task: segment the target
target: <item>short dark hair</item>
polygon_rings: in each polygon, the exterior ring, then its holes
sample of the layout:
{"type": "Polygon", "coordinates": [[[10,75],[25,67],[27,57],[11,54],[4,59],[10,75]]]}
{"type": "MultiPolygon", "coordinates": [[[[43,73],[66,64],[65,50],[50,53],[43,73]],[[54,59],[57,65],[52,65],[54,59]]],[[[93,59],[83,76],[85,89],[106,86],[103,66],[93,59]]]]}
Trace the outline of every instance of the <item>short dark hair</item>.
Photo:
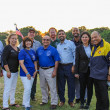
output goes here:
{"type": "Polygon", "coordinates": [[[33,42],[31,38],[29,36],[25,36],[23,39],[23,47],[26,48],[25,42],[27,41],[31,41],[31,48],[33,46],[33,42]]]}
{"type": "MultiPolygon", "coordinates": [[[[90,35],[87,31],[83,31],[85,32],[82,32],[80,36],[80,41],[82,37],[85,33],[89,38],[89,42],[88,43],[92,42],[91,41],[91,36],[90,35]]],[[[82,41],[81,42],[82,44],[82,41]]]]}
{"type": "Polygon", "coordinates": [[[59,30],[58,31],[58,35],[59,33],[59,32],[63,31],[65,34],[65,31],[61,29],[59,30]]]}

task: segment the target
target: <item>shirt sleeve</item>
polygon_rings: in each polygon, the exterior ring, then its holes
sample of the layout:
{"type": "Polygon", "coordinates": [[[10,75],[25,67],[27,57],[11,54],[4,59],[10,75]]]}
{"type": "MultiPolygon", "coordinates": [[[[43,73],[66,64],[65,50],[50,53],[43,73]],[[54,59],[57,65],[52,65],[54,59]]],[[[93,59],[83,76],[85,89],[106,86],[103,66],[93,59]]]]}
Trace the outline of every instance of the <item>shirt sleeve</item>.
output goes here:
{"type": "Polygon", "coordinates": [[[18,46],[18,47],[20,50],[23,49],[23,42],[21,42],[18,46]]]}
{"type": "Polygon", "coordinates": [[[38,61],[38,48],[36,51],[36,61],[38,61]]]}
{"type": "Polygon", "coordinates": [[[3,51],[2,57],[3,61],[3,65],[7,65],[9,63],[7,61],[9,57],[10,51],[9,46],[6,46],[3,51]]]}
{"type": "Polygon", "coordinates": [[[107,51],[106,55],[107,63],[108,61],[108,66],[110,66],[110,44],[108,44],[106,50],[107,48],[106,53],[107,51]]]}
{"type": "Polygon", "coordinates": [[[3,46],[2,42],[0,40],[0,64],[1,62],[1,57],[3,50],[4,47],[3,46]]]}
{"type": "Polygon", "coordinates": [[[79,70],[78,72],[79,68],[79,59],[80,55],[79,51],[79,47],[76,47],[75,56],[75,72],[73,73],[78,74],[79,74],[79,70]]]}
{"type": "Polygon", "coordinates": [[[73,56],[73,65],[75,65],[75,51],[76,47],[74,43],[75,42],[71,42],[71,48],[73,56]]]}
{"type": "Polygon", "coordinates": [[[37,61],[36,56],[36,54],[34,50],[32,50],[35,57],[36,58],[32,61],[37,61]]]}
{"type": "Polygon", "coordinates": [[[18,58],[18,60],[24,60],[25,56],[24,51],[22,49],[19,53],[18,58]]]}
{"type": "Polygon", "coordinates": [[[53,56],[55,61],[60,61],[60,57],[58,51],[54,48],[53,56]]]}

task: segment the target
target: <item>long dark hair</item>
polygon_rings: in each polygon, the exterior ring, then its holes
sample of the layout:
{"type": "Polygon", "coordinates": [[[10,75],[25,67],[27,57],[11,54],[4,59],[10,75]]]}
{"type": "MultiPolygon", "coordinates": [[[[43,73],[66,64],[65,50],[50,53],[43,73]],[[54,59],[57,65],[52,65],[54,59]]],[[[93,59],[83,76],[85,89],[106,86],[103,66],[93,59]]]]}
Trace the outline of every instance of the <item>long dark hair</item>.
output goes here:
{"type": "Polygon", "coordinates": [[[80,38],[81,44],[82,42],[82,40],[81,39],[84,34],[86,34],[89,38],[88,44],[92,43],[91,42],[91,38],[90,34],[86,31],[85,31],[81,33],[80,38]]]}

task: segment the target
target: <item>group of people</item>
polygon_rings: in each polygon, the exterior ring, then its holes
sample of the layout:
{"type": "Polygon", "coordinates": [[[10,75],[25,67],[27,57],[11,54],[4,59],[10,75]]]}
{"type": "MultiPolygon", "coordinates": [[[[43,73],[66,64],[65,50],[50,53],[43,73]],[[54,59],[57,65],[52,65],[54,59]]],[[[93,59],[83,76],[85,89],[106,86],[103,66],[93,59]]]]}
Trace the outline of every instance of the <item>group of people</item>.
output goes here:
{"type": "MultiPolygon", "coordinates": [[[[50,109],[56,109],[58,102],[58,97],[60,101],[59,106],[62,107],[65,103],[65,86],[67,81],[68,93],[68,103],[71,107],[75,107],[75,103],[80,103],[81,104],[79,109],[84,109],[88,110],[89,109],[93,93],[93,83],[95,87],[95,92],[97,101],[96,106],[96,110],[109,110],[109,102],[108,93],[107,80],[110,79],[110,44],[103,39],[101,37],[100,33],[96,31],[92,31],[91,35],[87,32],[83,32],[80,34],[79,28],[72,28],[72,41],[66,39],[66,34],[64,30],[57,30],[53,27],[49,29],[49,35],[45,35],[42,39],[42,44],[38,41],[34,39],[35,35],[35,30],[32,28],[29,29],[28,36],[24,37],[22,41],[18,47],[18,40],[16,34],[10,34],[7,39],[7,45],[3,48],[2,42],[0,42],[0,56],[4,79],[3,107],[3,110],[10,110],[8,100],[10,95],[10,106],[20,107],[15,102],[15,93],[18,75],[18,68],[20,64],[20,76],[24,87],[24,91],[22,104],[25,108],[25,110],[31,110],[30,97],[33,101],[37,100],[35,98],[36,90],[37,76],[38,70],[39,72],[40,84],[42,96],[42,102],[39,104],[42,106],[48,103],[49,98],[49,91],[51,95],[51,104],[50,109]],[[58,38],[56,37],[58,34],[58,38]]],[[[2,76],[2,72],[0,70],[0,76],[2,76]]]]}

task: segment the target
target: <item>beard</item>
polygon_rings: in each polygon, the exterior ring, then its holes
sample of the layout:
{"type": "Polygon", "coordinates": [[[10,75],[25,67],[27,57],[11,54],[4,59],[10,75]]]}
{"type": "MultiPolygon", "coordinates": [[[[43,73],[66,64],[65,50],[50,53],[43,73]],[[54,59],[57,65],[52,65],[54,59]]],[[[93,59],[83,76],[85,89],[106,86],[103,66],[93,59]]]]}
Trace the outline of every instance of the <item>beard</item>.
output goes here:
{"type": "Polygon", "coordinates": [[[64,41],[66,39],[62,36],[58,39],[60,39],[60,41],[64,41]]]}
{"type": "Polygon", "coordinates": [[[79,37],[79,34],[75,34],[73,35],[75,38],[79,37]]]}

